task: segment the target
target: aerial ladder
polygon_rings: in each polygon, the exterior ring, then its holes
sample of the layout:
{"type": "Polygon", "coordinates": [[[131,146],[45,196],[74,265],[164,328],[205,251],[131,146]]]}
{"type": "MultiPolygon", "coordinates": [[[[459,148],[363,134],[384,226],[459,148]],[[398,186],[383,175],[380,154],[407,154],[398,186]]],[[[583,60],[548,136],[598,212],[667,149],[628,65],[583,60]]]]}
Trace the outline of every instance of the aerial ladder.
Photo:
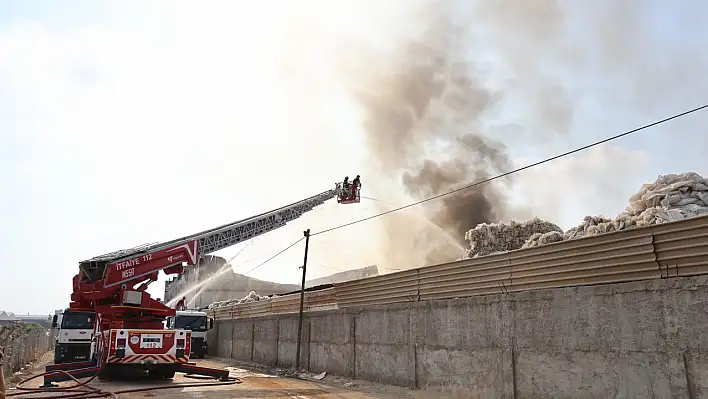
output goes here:
{"type": "MultiPolygon", "coordinates": [[[[203,256],[248,240],[283,226],[334,197],[341,204],[359,203],[361,185],[358,178],[353,182],[336,183],[335,188],[283,207],[255,216],[167,242],[147,245],[113,252],[79,262],[79,273],[73,277],[73,291],[67,312],[95,313],[95,325],[89,360],[48,365],[44,377],[44,387],[54,387],[56,382],[101,375],[115,367],[134,367],[148,370],[152,378],[159,379],[171,378],[178,372],[207,376],[223,380],[228,379],[228,371],[201,367],[190,361],[191,330],[164,328],[165,319],[176,316],[176,310],[151,297],[146,290],[150,283],[157,281],[160,270],[169,275],[184,273],[186,266],[197,265],[203,256]]],[[[213,326],[213,319],[208,319],[209,329],[213,326]]]]}

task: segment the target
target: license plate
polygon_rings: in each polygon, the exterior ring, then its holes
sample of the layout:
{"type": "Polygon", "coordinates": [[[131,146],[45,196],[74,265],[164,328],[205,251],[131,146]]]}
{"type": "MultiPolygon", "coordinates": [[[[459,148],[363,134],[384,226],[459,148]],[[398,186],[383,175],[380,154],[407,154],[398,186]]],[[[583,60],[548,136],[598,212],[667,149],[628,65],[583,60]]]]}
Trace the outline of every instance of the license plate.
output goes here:
{"type": "Polygon", "coordinates": [[[158,349],[162,348],[162,342],[163,334],[142,334],[141,337],[140,348],[147,349],[158,349]]]}

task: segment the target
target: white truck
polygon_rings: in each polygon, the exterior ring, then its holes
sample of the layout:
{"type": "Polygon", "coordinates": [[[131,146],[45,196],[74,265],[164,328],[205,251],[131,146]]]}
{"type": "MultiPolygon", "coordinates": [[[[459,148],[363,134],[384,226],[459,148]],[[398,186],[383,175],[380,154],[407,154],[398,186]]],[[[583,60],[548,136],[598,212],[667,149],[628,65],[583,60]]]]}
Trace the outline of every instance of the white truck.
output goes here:
{"type": "Polygon", "coordinates": [[[75,362],[88,361],[91,359],[95,322],[95,313],[89,312],[78,312],[67,310],[57,310],[53,316],[52,327],[56,329],[55,338],[55,348],[54,363],[57,364],[75,362]]]}
{"type": "Polygon", "coordinates": [[[206,312],[195,310],[178,310],[176,315],[167,319],[167,329],[181,329],[191,331],[191,335],[190,356],[196,358],[204,358],[208,350],[208,346],[206,338],[207,331],[213,329],[214,320],[208,316],[206,312]]]}

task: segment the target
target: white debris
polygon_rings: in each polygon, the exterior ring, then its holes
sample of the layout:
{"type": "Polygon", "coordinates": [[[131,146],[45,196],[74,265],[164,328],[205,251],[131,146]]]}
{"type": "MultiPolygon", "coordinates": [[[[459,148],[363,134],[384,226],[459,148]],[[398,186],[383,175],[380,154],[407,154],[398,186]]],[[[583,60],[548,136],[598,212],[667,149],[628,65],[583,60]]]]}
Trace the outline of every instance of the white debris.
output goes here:
{"type": "Polygon", "coordinates": [[[475,257],[522,248],[533,247],[583,237],[609,233],[622,230],[708,215],[708,180],[695,173],[688,173],[660,175],[654,183],[643,185],[639,191],[631,197],[626,210],[613,219],[601,216],[586,216],[581,224],[564,232],[556,225],[536,218],[524,223],[512,222],[508,224],[481,224],[466,233],[465,239],[471,243],[465,257],[475,257]]]}
{"type": "Polygon", "coordinates": [[[627,227],[627,221],[622,219],[618,220],[614,220],[601,216],[586,216],[581,224],[568,230],[563,236],[564,240],[579,238],[586,236],[588,236],[609,233],[615,231],[621,230],[627,227]]]}
{"type": "Polygon", "coordinates": [[[262,296],[258,295],[255,291],[250,291],[248,295],[237,302],[238,304],[255,302],[267,299],[271,299],[270,298],[269,296],[262,296]]]}
{"type": "Polygon", "coordinates": [[[220,308],[238,304],[251,303],[266,300],[277,297],[277,295],[266,296],[262,296],[258,295],[255,291],[250,291],[244,298],[238,299],[234,299],[222,301],[215,302],[209,305],[208,309],[220,308]]]}
{"type": "Polygon", "coordinates": [[[470,247],[466,252],[466,257],[470,258],[487,255],[495,253],[519,249],[531,238],[537,234],[540,236],[551,232],[562,233],[562,229],[556,225],[538,218],[534,218],[526,222],[521,223],[513,221],[509,223],[483,224],[478,225],[473,229],[468,231],[465,235],[465,240],[470,242],[470,247]]]}
{"type": "Polygon", "coordinates": [[[638,192],[630,197],[626,211],[621,213],[614,219],[586,216],[583,223],[575,227],[564,234],[564,240],[607,233],[637,227],[642,227],[701,216],[708,215],[708,180],[694,172],[659,176],[653,184],[644,184],[638,192]]]}
{"type": "Polygon", "coordinates": [[[626,214],[630,216],[638,216],[645,224],[654,224],[696,217],[708,214],[708,180],[695,173],[672,174],[661,176],[652,184],[644,184],[639,192],[632,196],[626,214]]]}
{"type": "Polygon", "coordinates": [[[521,248],[525,248],[548,244],[563,241],[565,235],[560,231],[551,231],[546,233],[535,233],[523,244],[521,248]]]}

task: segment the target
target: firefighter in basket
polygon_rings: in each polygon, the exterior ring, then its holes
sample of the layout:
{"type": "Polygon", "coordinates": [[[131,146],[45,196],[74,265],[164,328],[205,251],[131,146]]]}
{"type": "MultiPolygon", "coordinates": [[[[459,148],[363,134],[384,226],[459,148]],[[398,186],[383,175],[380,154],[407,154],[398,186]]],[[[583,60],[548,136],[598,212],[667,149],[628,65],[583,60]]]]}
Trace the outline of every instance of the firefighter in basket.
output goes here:
{"type": "Polygon", "coordinates": [[[349,177],[347,176],[346,175],[343,181],[342,186],[341,198],[344,199],[349,198],[351,194],[350,195],[351,189],[351,184],[349,181],[349,177]]]}
{"type": "Polygon", "coordinates": [[[339,183],[340,188],[339,199],[342,200],[348,200],[352,199],[356,197],[357,191],[361,187],[360,176],[361,175],[357,175],[355,179],[350,182],[348,176],[345,177],[342,183],[339,183]]]}

